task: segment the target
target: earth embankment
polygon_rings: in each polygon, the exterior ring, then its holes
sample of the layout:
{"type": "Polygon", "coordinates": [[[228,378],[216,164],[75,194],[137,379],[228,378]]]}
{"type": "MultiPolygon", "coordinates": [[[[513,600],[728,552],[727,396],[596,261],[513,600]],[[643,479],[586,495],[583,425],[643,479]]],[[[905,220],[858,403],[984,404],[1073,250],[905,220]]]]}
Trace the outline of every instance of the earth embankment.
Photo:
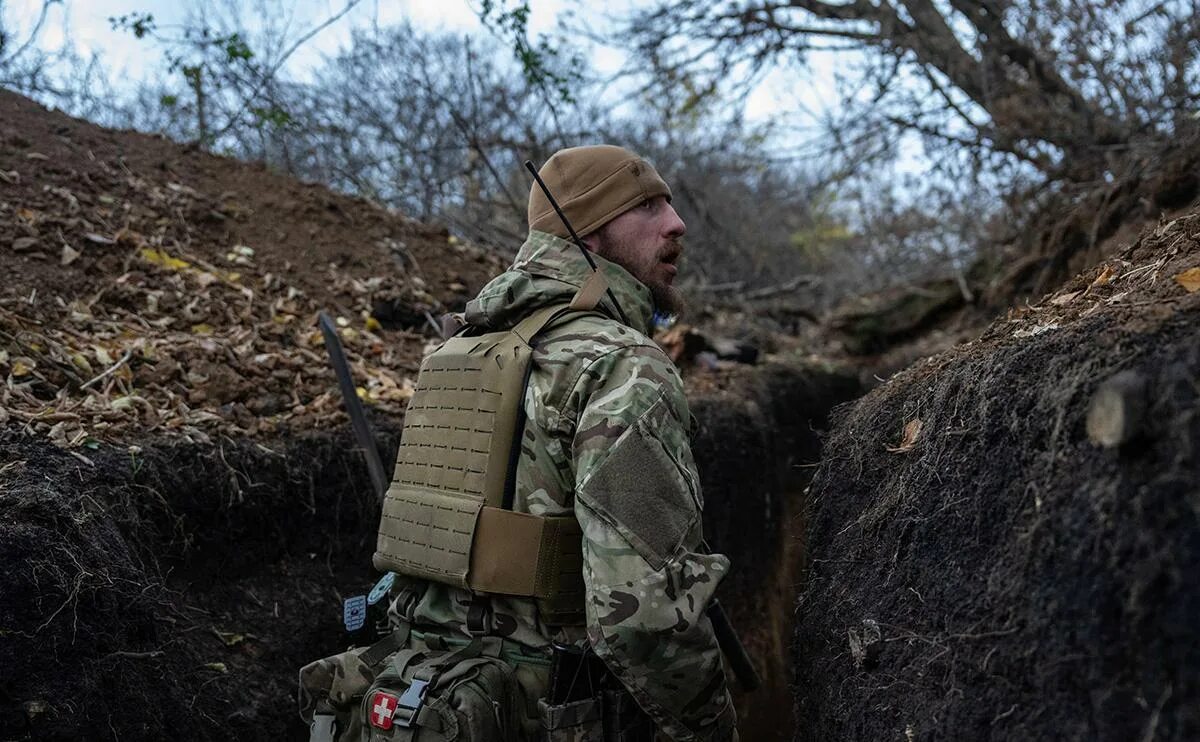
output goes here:
{"type": "MultiPolygon", "coordinates": [[[[213,739],[306,738],[295,707],[296,674],[302,664],[345,648],[340,599],[367,589],[379,508],[346,421],[315,323],[319,309],[334,315],[385,461],[393,457],[420,356],[433,337],[433,315],[458,308],[506,262],[500,257],[366,201],[137,133],[102,130],[0,90],[0,254],[13,279],[0,284],[0,557],[0,739],[213,739]]],[[[786,739],[790,729],[786,658],[799,532],[796,504],[818,449],[817,433],[832,406],[858,393],[854,378],[828,366],[771,364],[759,369],[697,371],[689,380],[711,541],[736,564],[720,595],[766,679],[766,695],[739,699],[748,739],[786,739]]]]}
{"type": "MultiPolygon", "coordinates": [[[[295,679],[300,664],[337,651],[348,641],[340,626],[340,599],[368,588],[378,511],[363,461],[347,430],[275,440],[219,440],[212,443],[148,441],[132,447],[104,446],[84,460],[34,437],[10,431],[0,441],[6,465],[0,476],[0,540],[8,568],[0,578],[1,662],[6,669],[0,705],[0,728],[19,738],[213,739],[305,736],[294,707],[295,679]]],[[[695,447],[706,489],[708,527],[714,546],[729,554],[737,566],[721,596],[762,671],[775,704],[740,701],[748,729],[760,729],[759,739],[787,739],[788,720],[786,652],[796,552],[795,466],[816,460],[816,432],[832,405],[852,396],[857,386],[851,376],[828,369],[771,367],[726,375],[693,398],[698,424],[695,447]]],[[[394,456],[399,426],[376,419],[380,455],[394,456]]]]}
{"type": "Polygon", "coordinates": [[[1192,579],[1200,565],[1200,214],[1193,212],[1145,229],[1134,243],[1042,300],[994,322],[982,337],[914,365],[845,410],[833,427],[811,489],[809,567],[796,614],[795,645],[797,740],[1188,740],[1200,737],[1200,596],[1192,579]]]}

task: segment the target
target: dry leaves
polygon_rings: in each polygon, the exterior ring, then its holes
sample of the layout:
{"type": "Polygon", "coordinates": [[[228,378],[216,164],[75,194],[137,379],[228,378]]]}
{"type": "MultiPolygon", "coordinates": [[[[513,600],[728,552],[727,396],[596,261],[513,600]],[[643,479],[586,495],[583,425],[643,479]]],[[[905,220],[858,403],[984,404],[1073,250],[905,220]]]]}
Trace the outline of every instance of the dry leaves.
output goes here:
{"type": "Polygon", "coordinates": [[[900,444],[894,447],[886,447],[887,451],[893,453],[905,453],[912,450],[917,442],[922,431],[923,423],[920,418],[915,418],[907,423],[904,427],[900,444]]]}
{"type": "Polygon", "coordinates": [[[1172,278],[1189,293],[1193,293],[1200,290],[1200,267],[1195,267],[1177,274],[1172,278]]]}
{"type": "MultiPolygon", "coordinates": [[[[75,449],[159,434],[207,443],[216,434],[247,436],[278,435],[280,428],[309,429],[341,424],[344,414],[315,320],[319,306],[298,289],[270,273],[257,272],[251,248],[236,244],[230,252],[243,273],[226,272],[176,244],[169,249],[154,245],[154,239],[124,229],[113,238],[88,240],[109,249],[129,251],[126,273],[114,277],[94,298],[69,301],[47,295],[36,303],[0,301],[0,420],[16,423],[62,447],[75,449]]],[[[369,314],[378,294],[397,290],[385,280],[357,281],[329,267],[326,282],[348,300],[339,321],[345,347],[364,400],[383,414],[401,415],[414,390],[413,378],[426,337],[416,332],[384,330],[369,314]]],[[[63,262],[77,260],[78,251],[64,246],[63,262]]]]}

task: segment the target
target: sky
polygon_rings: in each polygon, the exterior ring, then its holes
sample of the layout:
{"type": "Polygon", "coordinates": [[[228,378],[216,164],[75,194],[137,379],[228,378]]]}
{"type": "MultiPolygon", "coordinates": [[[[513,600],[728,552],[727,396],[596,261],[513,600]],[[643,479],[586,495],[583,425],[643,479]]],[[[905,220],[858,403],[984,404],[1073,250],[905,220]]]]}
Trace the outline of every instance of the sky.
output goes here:
{"type": "MultiPolygon", "coordinates": [[[[137,13],[151,13],[162,32],[185,21],[192,3],[160,0],[65,0],[53,6],[37,42],[45,50],[59,49],[67,38],[86,57],[98,52],[114,79],[131,85],[156,73],[164,64],[154,47],[125,30],[114,30],[108,18],[137,13]]],[[[302,81],[320,64],[324,56],[331,55],[348,42],[352,29],[377,23],[383,27],[407,20],[424,29],[486,34],[476,12],[480,0],[363,0],[350,13],[312,38],[290,58],[286,70],[292,78],[302,81]]],[[[818,111],[833,99],[833,59],[813,59],[814,74],[798,86],[794,75],[777,74],[768,77],[748,98],[746,112],[749,119],[760,121],[783,112],[793,114],[799,109],[818,111]]],[[[554,30],[564,12],[570,9],[590,28],[604,28],[607,14],[619,13],[625,8],[646,5],[646,0],[620,0],[586,5],[562,0],[530,0],[530,30],[532,37],[554,30]]],[[[297,36],[344,8],[344,0],[294,0],[286,5],[291,6],[293,36],[297,36]]],[[[0,8],[9,27],[26,32],[33,24],[42,6],[42,0],[0,0],[0,8]]],[[[623,53],[612,49],[595,49],[588,60],[592,68],[602,73],[617,71],[624,61],[623,53]]],[[[249,0],[241,5],[250,10],[257,4],[249,0]]]]}

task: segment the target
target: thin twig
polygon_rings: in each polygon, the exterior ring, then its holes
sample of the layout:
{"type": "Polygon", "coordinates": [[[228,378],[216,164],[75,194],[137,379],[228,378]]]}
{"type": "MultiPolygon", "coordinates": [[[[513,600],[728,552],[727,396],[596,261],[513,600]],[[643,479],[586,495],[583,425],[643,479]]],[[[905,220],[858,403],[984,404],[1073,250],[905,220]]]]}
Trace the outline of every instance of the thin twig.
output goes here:
{"type": "Polygon", "coordinates": [[[120,360],[99,375],[81,385],[79,390],[84,390],[93,384],[109,376],[119,368],[130,360],[132,356],[132,349],[126,351],[120,360]]]}
{"type": "Polygon", "coordinates": [[[160,657],[164,655],[164,652],[160,650],[141,652],[119,651],[112,652],[100,658],[100,661],[117,658],[130,659],[147,659],[160,657]]]}

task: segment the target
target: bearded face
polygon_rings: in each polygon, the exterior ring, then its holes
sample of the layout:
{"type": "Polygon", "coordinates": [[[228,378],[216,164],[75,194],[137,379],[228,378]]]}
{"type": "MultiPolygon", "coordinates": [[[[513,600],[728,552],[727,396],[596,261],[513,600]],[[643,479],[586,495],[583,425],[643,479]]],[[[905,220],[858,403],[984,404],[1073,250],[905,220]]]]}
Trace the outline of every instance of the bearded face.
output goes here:
{"type": "Polygon", "coordinates": [[[659,196],[630,209],[606,224],[584,240],[597,254],[622,266],[650,290],[657,310],[669,314],[680,314],[684,308],[683,296],[673,285],[678,269],[678,262],[683,249],[681,239],[687,228],[664,196],[659,196]]]}

